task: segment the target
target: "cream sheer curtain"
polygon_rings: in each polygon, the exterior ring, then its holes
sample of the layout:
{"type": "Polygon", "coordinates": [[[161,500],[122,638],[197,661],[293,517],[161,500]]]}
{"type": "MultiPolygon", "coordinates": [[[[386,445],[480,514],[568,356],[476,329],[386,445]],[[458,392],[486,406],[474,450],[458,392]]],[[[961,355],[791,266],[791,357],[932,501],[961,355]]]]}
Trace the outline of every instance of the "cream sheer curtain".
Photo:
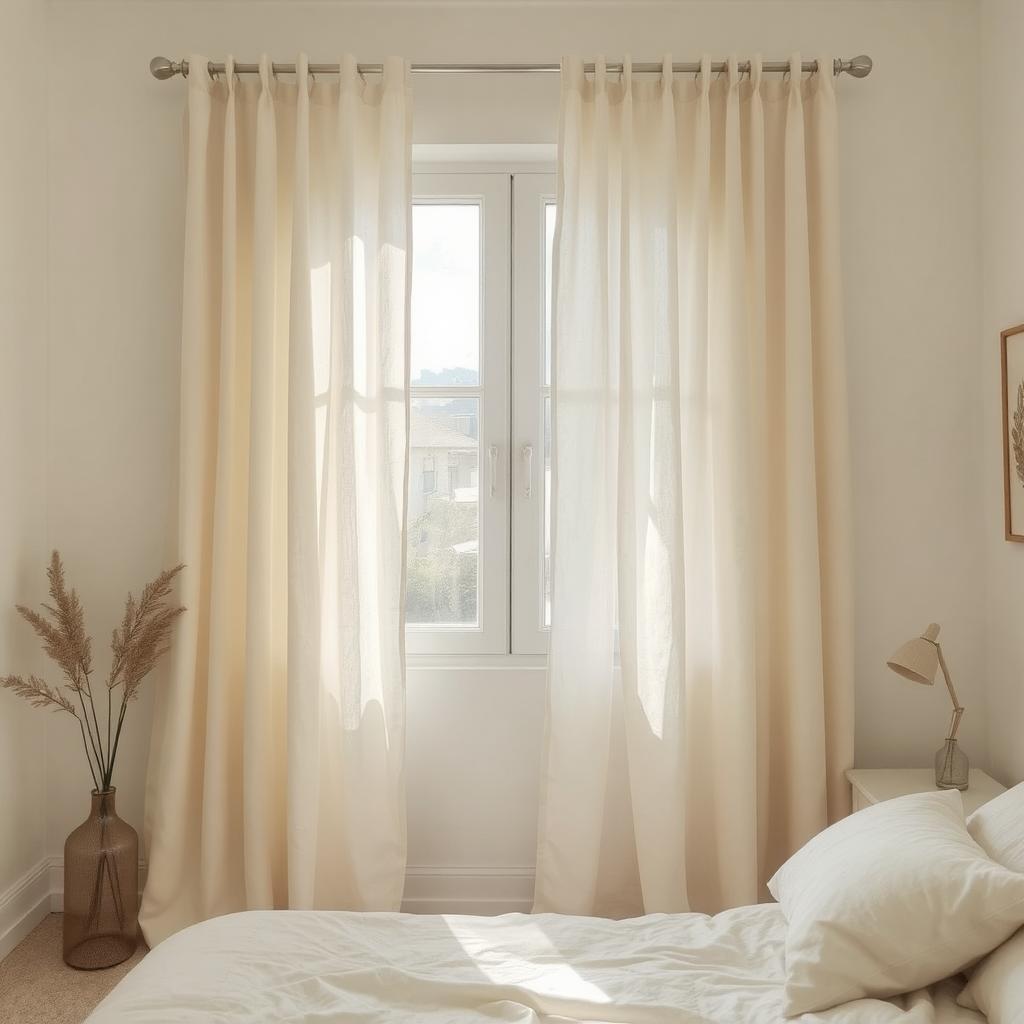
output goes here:
{"type": "Polygon", "coordinates": [[[184,616],[172,654],[171,679],[156,708],[144,827],[150,868],[139,919],[151,946],[195,921],[240,909],[277,907],[397,910],[405,867],[404,748],[404,572],[407,439],[407,315],[411,210],[411,144],[407,68],[392,58],[381,77],[363,81],[352,58],[343,58],[340,77],[314,83],[303,55],[294,81],[276,81],[265,57],[258,79],[208,78],[205,57],[190,60],[180,445],[179,553],[184,563],[184,616]]]}
{"type": "Polygon", "coordinates": [[[563,64],[557,237],[555,242],[553,588],[549,707],[535,909],[579,914],[706,911],[758,901],[774,868],[806,839],[849,809],[843,770],[852,763],[852,621],[847,426],[838,244],[836,110],[831,74],[801,75],[798,55],[786,78],[763,78],[757,58],[748,79],[731,60],[728,74],[673,77],[669,57],[660,76],[607,75],[601,62],[590,81],[575,58],[563,64]]]}

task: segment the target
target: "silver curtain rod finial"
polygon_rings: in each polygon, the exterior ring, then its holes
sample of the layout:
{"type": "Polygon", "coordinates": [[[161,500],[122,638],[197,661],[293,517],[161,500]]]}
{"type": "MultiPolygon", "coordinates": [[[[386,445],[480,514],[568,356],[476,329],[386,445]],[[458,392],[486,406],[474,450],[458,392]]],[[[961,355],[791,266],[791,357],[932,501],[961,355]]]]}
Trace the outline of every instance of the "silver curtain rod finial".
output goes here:
{"type": "Polygon", "coordinates": [[[168,80],[181,72],[180,66],[166,57],[158,56],[152,59],[149,66],[152,76],[159,80],[168,80]]]}
{"type": "Polygon", "coordinates": [[[846,61],[843,70],[852,77],[860,79],[867,77],[870,73],[873,67],[873,62],[870,56],[864,55],[859,55],[846,61]]]}

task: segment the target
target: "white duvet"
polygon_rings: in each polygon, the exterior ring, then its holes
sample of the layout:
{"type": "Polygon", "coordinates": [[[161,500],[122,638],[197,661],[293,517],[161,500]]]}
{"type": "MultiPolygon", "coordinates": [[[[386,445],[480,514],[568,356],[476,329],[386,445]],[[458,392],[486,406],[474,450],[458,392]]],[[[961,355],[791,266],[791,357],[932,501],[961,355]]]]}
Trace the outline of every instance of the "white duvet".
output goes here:
{"type": "MultiPolygon", "coordinates": [[[[615,1022],[621,1024],[780,1022],[785,920],[775,904],[729,910],[712,918],[696,914],[651,916],[624,921],[545,915],[508,915],[498,918],[282,911],[241,913],[218,918],[180,932],[149,953],[89,1017],[88,1024],[144,1024],[148,1022],[417,1022],[421,1024],[500,1022],[615,1022]]],[[[887,1001],[864,999],[798,1019],[803,1024],[964,1024],[984,1021],[983,1016],[955,1006],[962,979],[951,979],[929,989],[887,1001]]]]}

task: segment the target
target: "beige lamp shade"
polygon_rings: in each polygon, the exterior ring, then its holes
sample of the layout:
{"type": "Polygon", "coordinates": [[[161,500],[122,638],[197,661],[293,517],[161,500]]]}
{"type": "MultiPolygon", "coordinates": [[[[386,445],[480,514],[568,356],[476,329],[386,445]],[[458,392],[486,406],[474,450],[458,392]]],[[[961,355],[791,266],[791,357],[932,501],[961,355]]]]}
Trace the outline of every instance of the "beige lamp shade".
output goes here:
{"type": "Polygon", "coordinates": [[[887,664],[890,669],[907,679],[924,684],[932,685],[939,666],[937,639],[941,627],[932,622],[923,634],[905,643],[892,655],[887,664]]]}

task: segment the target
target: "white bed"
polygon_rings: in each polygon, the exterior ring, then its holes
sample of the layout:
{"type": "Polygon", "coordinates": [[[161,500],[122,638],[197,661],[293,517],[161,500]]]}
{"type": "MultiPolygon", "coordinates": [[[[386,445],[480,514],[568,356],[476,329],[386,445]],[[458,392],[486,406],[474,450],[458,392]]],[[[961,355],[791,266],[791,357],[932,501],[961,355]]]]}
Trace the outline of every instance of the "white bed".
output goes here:
{"type": "MultiPolygon", "coordinates": [[[[426,1024],[474,1022],[614,1022],[618,1024],[781,1023],[782,967],[785,920],[777,904],[729,910],[712,918],[701,915],[656,915],[624,921],[544,915],[508,915],[497,918],[283,911],[241,913],[218,918],[180,932],[152,951],[96,1009],[87,1024],[144,1024],[148,1022],[416,1022],[426,1024]]],[[[955,1004],[964,979],[959,978],[889,1001],[863,999],[798,1019],[804,1024],[976,1024],[986,1019],[955,1004]]]]}

